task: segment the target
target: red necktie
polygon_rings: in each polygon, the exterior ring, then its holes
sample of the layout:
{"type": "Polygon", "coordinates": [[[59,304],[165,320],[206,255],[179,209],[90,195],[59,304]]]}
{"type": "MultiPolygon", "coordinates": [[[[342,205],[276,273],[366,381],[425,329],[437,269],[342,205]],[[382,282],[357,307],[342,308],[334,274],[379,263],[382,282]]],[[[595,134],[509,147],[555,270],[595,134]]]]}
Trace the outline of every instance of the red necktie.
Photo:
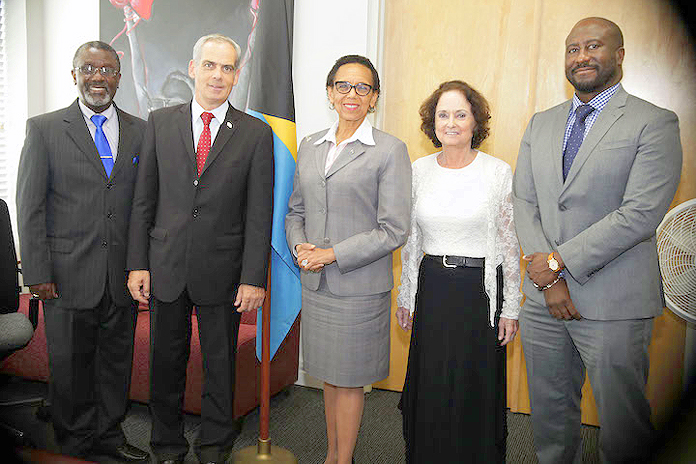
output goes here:
{"type": "Polygon", "coordinates": [[[202,112],[201,117],[204,124],[204,128],[200,136],[197,149],[197,154],[196,158],[198,175],[200,176],[204,166],[211,147],[211,138],[210,123],[214,115],[208,112],[202,112]]]}

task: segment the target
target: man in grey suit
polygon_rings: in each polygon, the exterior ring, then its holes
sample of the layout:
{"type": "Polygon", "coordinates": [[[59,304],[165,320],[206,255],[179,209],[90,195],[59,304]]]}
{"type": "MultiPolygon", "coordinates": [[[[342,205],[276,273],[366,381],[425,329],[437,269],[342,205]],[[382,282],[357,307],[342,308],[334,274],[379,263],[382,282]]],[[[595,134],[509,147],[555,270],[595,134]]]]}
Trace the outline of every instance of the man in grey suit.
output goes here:
{"type": "Polygon", "coordinates": [[[189,447],[183,433],[183,401],[191,333],[192,310],[195,305],[203,358],[204,382],[201,407],[201,424],[194,450],[202,463],[226,461],[240,429],[233,415],[237,338],[241,312],[257,309],[264,300],[270,247],[273,183],[273,141],[271,128],[261,121],[232,107],[227,100],[239,77],[240,48],[232,39],[217,33],[199,39],[194,47],[188,73],[195,80],[195,96],[190,103],[153,111],[149,117],[134,196],[128,249],[129,289],[136,300],[147,303],[151,295],[151,349],[150,406],[153,424],[150,444],[160,463],[182,463],[189,447]]]}
{"type": "Polygon", "coordinates": [[[620,83],[624,53],[622,33],[616,24],[603,18],[585,18],[575,25],[566,40],[565,60],[566,76],[576,90],[572,100],[533,116],[522,139],[513,185],[514,214],[517,231],[528,266],[523,289],[527,297],[519,319],[527,366],[535,444],[540,463],[581,462],[582,454],[580,430],[580,400],[586,369],[592,385],[601,422],[600,453],[604,462],[635,462],[644,459],[654,436],[645,391],[648,373],[648,349],[654,317],[662,312],[661,286],[654,232],[669,206],[679,182],[682,156],[677,115],[626,93],[620,83]]]}
{"type": "Polygon", "coordinates": [[[126,413],[131,372],[136,306],[127,289],[125,268],[128,225],[140,147],[146,123],[118,109],[112,102],[120,80],[120,63],[117,53],[106,43],[95,41],[81,45],[74,55],[72,75],[80,97],[70,107],[28,119],[25,143],[21,154],[17,186],[17,203],[23,277],[33,295],[43,300],[51,376],[49,386],[52,419],[57,441],[63,453],[78,456],[108,455],[124,461],[146,460],[149,454],[128,444],[120,425],[126,413]]]}

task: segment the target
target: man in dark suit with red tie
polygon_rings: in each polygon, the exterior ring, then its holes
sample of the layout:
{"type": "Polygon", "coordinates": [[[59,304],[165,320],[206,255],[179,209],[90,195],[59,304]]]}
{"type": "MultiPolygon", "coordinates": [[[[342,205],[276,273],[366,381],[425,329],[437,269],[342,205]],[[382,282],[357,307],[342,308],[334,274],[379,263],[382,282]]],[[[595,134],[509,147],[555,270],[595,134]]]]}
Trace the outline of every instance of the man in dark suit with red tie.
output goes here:
{"type": "Polygon", "coordinates": [[[258,308],[264,300],[270,244],[273,184],[272,131],[265,123],[233,108],[226,100],[239,77],[240,48],[232,39],[216,34],[203,37],[195,44],[188,72],[195,82],[195,95],[191,103],[154,111],[149,118],[135,190],[128,249],[129,289],[134,298],[146,303],[151,298],[151,370],[150,403],[153,424],[151,446],[160,463],[182,463],[189,447],[183,435],[183,397],[190,340],[192,307],[196,308],[203,360],[204,378],[200,431],[194,448],[201,463],[226,461],[240,428],[232,418],[235,377],[235,356],[240,313],[258,308]]]}
{"type": "Polygon", "coordinates": [[[43,300],[50,369],[49,396],[56,441],[64,454],[90,458],[106,455],[125,461],[142,461],[149,457],[147,453],[128,444],[120,425],[127,411],[136,315],[136,306],[126,287],[126,246],[131,204],[145,122],[118,109],[112,102],[120,81],[120,60],[114,49],[104,42],[93,41],[81,45],[74,56],[72,74],[80,98],[67,108],[29,119],[19,166],[17,189],[17,205],[23,277],[33,295],[43,300]]]}

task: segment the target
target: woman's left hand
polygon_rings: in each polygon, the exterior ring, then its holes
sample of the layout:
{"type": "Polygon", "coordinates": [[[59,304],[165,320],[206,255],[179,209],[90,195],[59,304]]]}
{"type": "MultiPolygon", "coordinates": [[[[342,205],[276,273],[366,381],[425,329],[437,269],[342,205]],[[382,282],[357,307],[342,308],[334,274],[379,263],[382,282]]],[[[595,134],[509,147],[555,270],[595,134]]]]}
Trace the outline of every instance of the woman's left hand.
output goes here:
{"type": "Polygon", "coordinates": [[[325,249],[316,247],[310,250],[305,250],[300,254],[298,256],[298,260],[304,269],[313,272],[319,272],[326,265],[333,263],[335,260],[335,255],[332,247],[325,249]],[[304,260],[307,260],[307,264],[303,264],[304,260]]]}
{"type": "Polygon", "coordinates": [[[499,329],[498,338],[501,343],[501,347],[513,341],[514,338],[519,328],[519,324],[518,320],[510,319],[501,317],[499,323],[499,329]]]}

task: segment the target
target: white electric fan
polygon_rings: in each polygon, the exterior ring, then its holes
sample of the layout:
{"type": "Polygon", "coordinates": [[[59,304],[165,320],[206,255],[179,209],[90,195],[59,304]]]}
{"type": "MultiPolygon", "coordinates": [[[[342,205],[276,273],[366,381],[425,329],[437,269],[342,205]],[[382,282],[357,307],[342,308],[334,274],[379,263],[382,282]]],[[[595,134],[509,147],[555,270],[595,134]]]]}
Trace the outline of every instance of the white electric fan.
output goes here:
{"type": "Polygon", "coordinates": [[[666,305],[675,314],[687,322],[684,368],[685,372],[684,379],[685,384],[696,376],[696,198],[682,203],[669,211],[657,229],[657,247],[666,305]]]}

